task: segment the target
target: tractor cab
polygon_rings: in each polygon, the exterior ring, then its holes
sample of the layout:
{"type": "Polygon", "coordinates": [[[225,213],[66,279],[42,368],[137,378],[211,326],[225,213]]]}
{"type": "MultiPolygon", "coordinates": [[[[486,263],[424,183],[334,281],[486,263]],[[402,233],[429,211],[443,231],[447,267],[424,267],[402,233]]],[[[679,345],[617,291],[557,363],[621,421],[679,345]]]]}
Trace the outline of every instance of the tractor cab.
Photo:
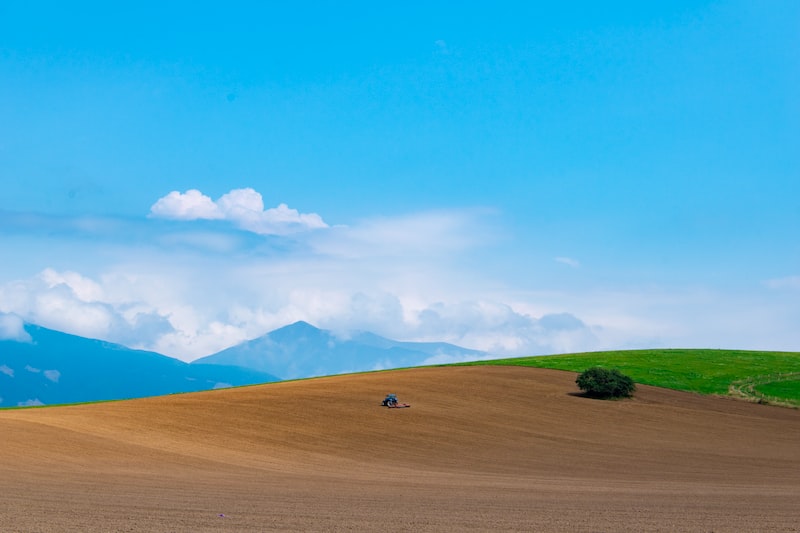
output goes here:
{"type": "Polygon", "coordinates": [[[407,408],[411,405],[404,403],[400,403],[397,398],[396,394],[392,393],[386,394],[386,396],[381,405],[390,408],[407,408]]]}
{"type": "Polygon", "coordinates": [[[382,403],[383,406],[392,407],[397,406],[398,402],[396,394],[392,393],[389,393],[385,398],[382,403]]]}

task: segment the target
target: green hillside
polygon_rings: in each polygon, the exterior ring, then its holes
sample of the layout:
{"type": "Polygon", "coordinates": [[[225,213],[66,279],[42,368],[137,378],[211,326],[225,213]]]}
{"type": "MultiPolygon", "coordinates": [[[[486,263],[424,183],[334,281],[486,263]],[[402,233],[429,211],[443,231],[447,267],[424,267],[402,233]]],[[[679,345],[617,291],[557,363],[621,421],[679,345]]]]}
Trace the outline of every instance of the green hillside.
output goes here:
{"type": "Polygon", "coordinates": [[[800,406],[800,352],[774,352],[727,350],[685,349],[655,349],[646,350],[598,352],[517,358],[476,362],[467,364],[528,366],[581,372],[592,366],[599,366],[618,369],[632,378],[638,383],[705,394],[734,394],[743,395],[771,403],[786,403],[800,406]]]}

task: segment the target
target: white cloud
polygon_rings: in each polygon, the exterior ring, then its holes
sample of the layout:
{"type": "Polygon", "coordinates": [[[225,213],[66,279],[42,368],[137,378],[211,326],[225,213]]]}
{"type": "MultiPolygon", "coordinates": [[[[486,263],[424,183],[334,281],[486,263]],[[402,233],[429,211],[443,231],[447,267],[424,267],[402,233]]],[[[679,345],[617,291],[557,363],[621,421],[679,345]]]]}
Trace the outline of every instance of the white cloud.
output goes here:
{"type": "Polygon", "coordinates": [[[264,204],[262,195],[251,188],[246,188],[242,189],[235,189],[224,195],[218,200],[216,204],[225,215],[233,219],[245,219],[252,216],[257,216],[264,211],[264,204]]]}
{"type": "MultiPolygon", "coordinates": [[[[358,292],[347,298],[336,297],[320,298],[331,304],[335,302],[335,313],[328,309],[317,318],[305,318],[323,327],[338,332],[350,330],[368,330],[393,338],[412,341],[442,341],[485,351],[496,356],[530,355],[596,348],[600,344],[591,327],[569,313],[547,314],[537,317],[520,312],[509,305],[490,299],[445,302],[403,298],[395,293],[379,292],[358,292]]],[[[430,360],[431,363],[457,360],[443,354],[430,360]]]]}
{"type": "Polygon", "coordinates": [[[93,302],[102,301],[104,296],[100,285],[94,281],[75,272],[68,271],[61,273],[49,268],[41,272],[40,278],[50,289],[61,286],[66,288],[79,300],[83,302],[93,302]]]}
{"type": "Polygon", "coordinates": [[[26,407],[41,406],[46,405],[37,398],[35,399],[30,399],[26,401],[17,403],[17,406],[22,407],[26,407]]]}
{"type": "MultiPolygon", "coordinates": [[[[97,281],[72,271],[58,272],[52,269],[46,269],[34,278],[13,282],[0,287],[0,311],[12,311],[28,322],[53,329],[87,337],[108,340],[136,347],[140,340],[165,329],[166,318],[158,314],[150,304],[144,303],[136,297],[137,288],[133,285],[123,289],[114,279],[97,281]]],[[[151,292],[157,292],[159,287],[151,287],[151,292]]]]}
{"type": "Polygon", "coordinates": [[[590,327],[569,313],[546,314],[537,318],[519,311],[507,304],[488,300],[481,300],[450,304],[436,303],[419,312],[419,326],[420,340],[442,340],[485,351],[495,355],[520,356],[586,350],[598,346],[598,340],[590,327]]]}
{"type": "Polygon", "coordinates": [[[10,340],[20,342],[31,342],[31,337],[24,328],[24,321],[18,315],[11,313],[6,313],[0,312],[0,340],[10,340]]]}
{"type": "Polygon", "coordinates": [[[201,193],[199,190],[192,189],[182,193],[175,191],[171,192],[157,201],[151,208],[151,214],[156,217],[183,220],[212,219],[220,219],[225,217],[219,208],[211,198],[201,193]]]}
{"type": "Polygon", "coordinates": [[[0,373],[2,373],[10,377],[14,377],[14,370],[6,365],[4,364],[5,365],[0,365],[0,373]]]}
{"type": "Polygon", "coordinates": [[[26,371],[33,373],[41,373],[41,369],[36,368],[29,365],[26,365],[25,368],[26,371]]]}
{"type": "Polygon", "coordinates": [[[55,383],[58,383],[61,375],[59,371],[57,370],[46,370],[42,373],[47,379],[55,383]]]}
{"type": "Polygon", "coordinates": [[[173,191],[160,199],[151,207],[150,213],[152,217],[180,220],[229,220],[244,230],[263,235],[284,235],[328,227],[321,217],[315,213],[304,214],[281,203],[276,207],[265,210],[262,195],[251,188],[233,189],[215,202],[209,197],[194,188],[184,193],[173,191]]]}

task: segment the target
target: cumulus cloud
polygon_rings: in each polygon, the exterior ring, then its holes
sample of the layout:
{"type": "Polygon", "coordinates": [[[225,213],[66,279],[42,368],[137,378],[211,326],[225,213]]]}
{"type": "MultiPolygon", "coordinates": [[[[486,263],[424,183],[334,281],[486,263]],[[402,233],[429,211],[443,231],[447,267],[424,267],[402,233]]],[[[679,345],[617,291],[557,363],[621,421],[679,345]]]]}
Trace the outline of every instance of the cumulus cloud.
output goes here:
{"type": "MultiPolygon", "coordinates": [[[[337,311],[320,316],[315,323],[327,329],[339,332],[349,329],[372,331],[391,338],[414,341],[443,341],[469,348],[485,351],[494,356],[534,355],[597,348],[600,342],[593,328],[570,313],[553,313],[536,316],[520,311],[505,303],[489,299],[426,302],[419,299],[410,299],[388,292],[375,291],[370,293],[360,292],[336,302],[337,311]]],[[[443,353],[429,358],[429,364],[456,362],[475,358],[454,357],[450,354],[443,353]]]]}
{"type": "Polygon", "coordinates": [[[29,365],[26,365],[25,368],[26,371],[33,373],[41,373],[41,369],[36,368],[29,365]]]}
{"type": "Polygon", "coordinates": [[[11,313],[6,313],[0,312],[0,340],[10,340],[20,342],[31,342],[32,340],[30,336],[24,327],[24,321],[18,315],[11,313]]]}
{"type": "Polygon", "coordinates": [[[22,407],[26,407],[41,406],[46,405],[37,398],[34,399],[30,399],[22,402],[18,402],[17,406],[22,407]]]}
{"type": "Polygon", "coordinates": [[[48,288],[63,287],[68,288],[75,298],[83,302],[89,303],[102,300],[104,295],[102,289],[98,283],[78,273],[70,271],[62,272],[58,272],[53,269],[49,268],[41,272],[40,277],[48,288]]]}
{"type": "Polygon", "coordinates": [[[182,194],[178,191],[173,191],[158,200],[151,208],[151,215],[157,217],[181,220],[212,219],[220,219],[224,218],[223,213],[213,200],[196,189],[191,189],[182,194]]]}
{"type": "Polygon", "coordinates": [[[328,224],[316,213],[301,213],[283,203],[273,208],[265,209],[262,195],[251,188],[233,189],[215,201],[198,190],[192,189],[185,192],[173,191],[160,199],[151,207],[150,213],[151,217],[180,220],[228,220],[245,230],[262,235],[287,235],[310,230],[327,228],[328,224]]]}
{"type": "MultiPolygon", "coordinates": [[[[72,271],[59,272],[53,269],[46,269],[38,275],[28,280],[19,280],[0,287],[0,310],[13,312],[31,323],[57,330],[87,337],[108,340],[136,347],[144,340],[168,329],[167,318],[159,314],[150,303],[143,302],[136,296],[137,286],[121,287],[115,279],[98,281],[72,271]]],[[[156,293],[160,288],[156,286],[150,289],[156,293]]]]}
{"type": "Polygon", "coordinates": [[[86,279],[72,272],[63,277],[48,268],[33,279],[15,282],[0,288],[0,297],[1,305],[10,307],[29,322],[85,336],[95,336],[106,331],[110,319],[106,304],[101,301],[103,294],[92,294],[85,292],[82,281],[86,279]],[[79,281],[75,286],[71,285],[70,279],[79,281]],[[60,277],[60,281],[55,280],[60,277]]]}
{"type": "Polygon", "coordinates": [[[442,335],[450,342],[477,349],[496,355],[513,356],[536,355],[548,353],[557,353],[589,349],[598,345],[598,340],[590,327],[570,313],[546,314],[538,318],[516,310],[509,305],[497,301],[480,300],[449,304],[437,303],[427,307],[419,313],[417,330],[423,340],[432,340],[442,335]]]}
{"type": "Polygon", "coordinates": [[[555,332],[564,331],[572,331],[581,329],[585,327],[584,323],[576,317],[569,313],[559,313],[555,314],[547,314],[543,316],[538,320],[538,324],[543,330],[555,332]]]}
{"type": "Polygon", "coordinates": [[[10,377],[14,377],[14,370],[6,365],[4,364],[5,365],[0,365],[0,373],[2,373],[10,377]]]}
{"type": "Polygon", "coordinates": [[[44,377],[51,381],[58,384],[61,374],[58,370],[45,370],[43,373],[44,377]]]}

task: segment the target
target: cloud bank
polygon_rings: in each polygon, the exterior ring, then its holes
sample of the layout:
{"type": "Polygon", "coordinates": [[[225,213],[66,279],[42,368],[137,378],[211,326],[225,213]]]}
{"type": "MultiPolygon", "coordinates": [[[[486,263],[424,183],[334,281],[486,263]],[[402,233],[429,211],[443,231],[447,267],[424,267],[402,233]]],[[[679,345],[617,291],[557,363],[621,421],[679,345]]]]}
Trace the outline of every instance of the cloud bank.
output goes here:
{"type": "MultiPolygon", "coordinates": [[[[140,220],[61,218],[6,217],[9,227],[29,239],[26,260],[32,273],[0,282],[0,338],[29,342],[22,321],[78,335],[154,351],[187,360],[205,356],[301,319],[342,335],[361,330],[404,341],[443,341],[505,357],[609,349],[680,346],[780,349],[800,341],[792,325],[798,319],[792,293],[797,281],[790,277],[758,285],[767,296],[731,297],[703,290],[649,287],[603,289],[565,288],[535,291],[537,265],[515,260],[494,277],[485,265],[492,263],[497,245],[509,239],[494,221],[495,212],[483,209],[453,209],[375,217],[329,226],[317,215],[304,215],[286,206],[264,211],[261,195],[251,189],[236,189],[214,201],[197,190],[171,193],[155,202],[148,216],[140,220]],[[775,294],[787,298],[784,308],[776,306],[775,294]],[[65,235],[56,232],[63,227],[71,228],[65,235]],[[55,230],[59,242],[48,240],[55,230]]],[[[578,268],[577,260],[542,254],[540,268],[559,263],[578,268]]],[[[47,377],[55,382],[60,377],[53,372],[47,377]]],[[[557,268],[568,275],[571,269],[557,268]]]]}
{"type": "MultiPolygon", "coordinates": [[[[123,245],[112,261],[75,263],[69,268],[45,267],[33,276],[0,285],[0,311],[10,313],[5,335],[19,335],[20,318],[53,329],[163,353],[188,360],[204,356],[301,319],[340,333],[366,330],[400,340],[449,342],[502,355],[526,355],[594,346],[597,342],[591,326],[574,317],[567,327],[554,323],[548,312],[522,312],[486,290],[487,280],[461,265],[472,263],[501,238],[488,222],[496,213],[485,209],[454,209],[375,217],[332,227],[315,214],[302,214],[283,205],[265,211],[262,196],[251,188],[232,190],[215,201],[198,190],[175,191],[155,201],[146,220],[154,227],[120,226],[118,232],[139,235],[129,252],[123,245]]],[[[101,226],[105,249],[109,247],[109,223],[73,226],[91,239],[77,237],[89,248],[74,257],[93,256],[98,252],[85,243],[94,241],[101,226]]]]}

